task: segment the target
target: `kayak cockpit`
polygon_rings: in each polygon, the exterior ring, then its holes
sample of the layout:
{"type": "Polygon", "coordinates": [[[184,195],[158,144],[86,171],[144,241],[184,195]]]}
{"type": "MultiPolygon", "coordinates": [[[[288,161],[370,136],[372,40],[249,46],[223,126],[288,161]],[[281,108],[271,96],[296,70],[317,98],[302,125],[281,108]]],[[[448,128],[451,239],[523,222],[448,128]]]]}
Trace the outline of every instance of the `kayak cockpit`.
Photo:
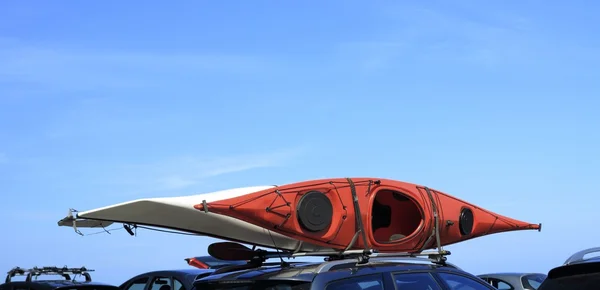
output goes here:
{"type": "Polygon", "coordinates": [[[420,208],[416,202],[402,193],[396,191],[384,189],[377,192],[372,207],[372,211],[371,228],[374,239],[379,243],[393,243],[411,235],[418,230],[423,221],[423,217],[420,208]]]}

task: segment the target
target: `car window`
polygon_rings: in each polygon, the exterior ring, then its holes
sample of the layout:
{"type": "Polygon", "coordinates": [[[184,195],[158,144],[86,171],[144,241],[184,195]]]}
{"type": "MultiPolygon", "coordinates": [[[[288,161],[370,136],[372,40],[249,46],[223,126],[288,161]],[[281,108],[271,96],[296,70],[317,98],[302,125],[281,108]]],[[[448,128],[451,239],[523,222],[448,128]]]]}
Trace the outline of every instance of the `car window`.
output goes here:
{"type": "Polygon", "coordinates": [[[394,275],[395,282],[398,290],[441,290],[441,288],[432,276],[428,273],[399,273],[394,275]]]}
{"type": "Polygon", "coordinates": [[[484,280],[494,287],[500,290],[511,290],[515,288],[509,284],[509,283],[499,279],[493,278],[485,278],[482,280],[484,280]]]}
{"type": "Polygon", "coordinates": [[[153,280],[149,290],[172,290],[171,287],[171,282],[169,277],[155,277],[153,280]]]}
{"type": "Polygon", "coordinates": [[[482,281],[471,278],[461,275],[449,273],[439,272],[440,277],[447,285],[451,290],[484,290],[495,289],[490,285],[486,284],[482,281]]]}
{"type": "Polygon", "coordinates": [[[174,278],[173,281],[173,285],[174,289],[172,290],[185,290],[185,286],[184,288],[183,283],[181,283],[178,279],[174,278]]]}
{"type": "Polygon", "coordinates": [[[506,282],[499,280],[493,280],[492,282],[492,286],[493,286],[499,290],[510,290],[514,288],[509,284],[506,282]]]}
{"type": "Polygon", "coordinates": [[[130,284],[126,290],[144,290],[145,287],[148,281],[148,277],[143,277],[134,281],[130,284]]]}
{"type": "Polygon", "coordinates": [[[350,278],[343,279],[332,282],[327,285],[326,290],[384,290],[383,283],[382,274],[376,274],[374,275],[368,275],[350,278]]]}
{"type": "Polygon", "coordinates": [[[547,276],[542,274],[528,274],[530,275],[525,275],[521,280],[522,283],[524,288],[533,289],[531,290],[536,290],[540,287],[541,283],[545,280],[547,276]]]}

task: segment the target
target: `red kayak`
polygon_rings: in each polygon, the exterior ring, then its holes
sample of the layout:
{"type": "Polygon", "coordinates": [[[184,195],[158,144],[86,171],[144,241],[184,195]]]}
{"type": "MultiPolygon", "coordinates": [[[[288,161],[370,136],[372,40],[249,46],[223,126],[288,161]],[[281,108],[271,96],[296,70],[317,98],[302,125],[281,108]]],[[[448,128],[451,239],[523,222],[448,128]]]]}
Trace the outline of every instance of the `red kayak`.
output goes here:
{"type": "Polygon", "coordinates": [[[459,242],[481,236],[502,232],[522,230],[541,230],[541,224],[531,224],[497,214],[444,193],[419,185],[388,179],[356,178],[338,178],[306,181],[284,185],[231,198],[195,205],[196,209],[224,215],[238,219],[308,243],[341,250],[372,249],[382,252],[417,252],[459,242]]]}

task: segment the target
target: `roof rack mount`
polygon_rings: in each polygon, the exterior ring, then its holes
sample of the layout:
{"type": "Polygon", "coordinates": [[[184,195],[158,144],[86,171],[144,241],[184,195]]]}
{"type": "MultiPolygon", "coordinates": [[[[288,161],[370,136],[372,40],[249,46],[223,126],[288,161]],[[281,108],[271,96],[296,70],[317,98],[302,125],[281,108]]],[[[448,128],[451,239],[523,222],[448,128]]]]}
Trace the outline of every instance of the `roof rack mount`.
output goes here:
{"type": "Polygon", "coordinates": [[[91,282],[91,275],[88,273],[94,271],[93,269],[88,269],[85,267],[74,268],[50,266],[45,266],[43,267],[23,268],[19,267],[15,267],[8,271],[5,283],[11,283],[12,277],[19,276],[26,276],[26,282],[30,282],[34,276],[49,275],[58,275],[63,276],[65,280],[72,281],[70,274],[76,275],[80,275],[84,276],[87,282],[91,282]]]}

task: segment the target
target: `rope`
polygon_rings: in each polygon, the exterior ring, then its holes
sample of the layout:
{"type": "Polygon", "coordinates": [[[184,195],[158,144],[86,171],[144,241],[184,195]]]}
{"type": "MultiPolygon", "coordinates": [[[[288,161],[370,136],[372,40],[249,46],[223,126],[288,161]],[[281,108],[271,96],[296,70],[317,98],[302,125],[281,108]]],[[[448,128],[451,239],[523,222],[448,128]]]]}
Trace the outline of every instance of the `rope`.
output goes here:
{"type": "MultiPolygon", "coordinates": [[[[147,230],[161,232],[173,234],[187,235],[194,236],[202,236],[199,234],[182,232],[180,231],[166,230],[149,227],[143,226],[137,226],[135,227],[145,229],[147,230]]],[[[124,230],[124,228],[123,227],[119,227],[117,228],[103,229],[103,231],[94,232],[94,233],[87,234],[84,236],[89,236],[103,233],[107,233],[109,234],[114,231],[120,230],[124,230]]]]}

